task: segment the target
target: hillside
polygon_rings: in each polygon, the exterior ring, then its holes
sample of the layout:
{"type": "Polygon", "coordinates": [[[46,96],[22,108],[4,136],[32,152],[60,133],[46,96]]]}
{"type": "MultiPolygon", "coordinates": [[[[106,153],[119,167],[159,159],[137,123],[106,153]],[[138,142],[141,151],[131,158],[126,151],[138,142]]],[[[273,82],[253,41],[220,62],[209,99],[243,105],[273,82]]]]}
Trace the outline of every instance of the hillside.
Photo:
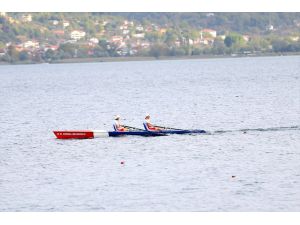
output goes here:
{"type": "Polygon", "coordinates": [[[255,54],[263,52],[300,52],[299,38],[300,34],[300,13],[95,13],[2,13],[0,15],[0,60],[9,62],[24,61],[47,61],[72,58],[132,56],[177,56],[200,55],[255,54]]]}

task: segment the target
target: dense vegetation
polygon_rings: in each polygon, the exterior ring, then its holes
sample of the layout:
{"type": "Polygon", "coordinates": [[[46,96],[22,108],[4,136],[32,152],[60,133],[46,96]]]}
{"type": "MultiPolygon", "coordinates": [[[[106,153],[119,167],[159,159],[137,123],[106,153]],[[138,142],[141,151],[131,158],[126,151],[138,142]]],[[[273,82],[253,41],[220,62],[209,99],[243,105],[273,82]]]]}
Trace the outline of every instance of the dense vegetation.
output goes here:
{"type": "Polygon", "coordinates": [[[71,58],[102,57],[133,56],[153,56],[157,57],[164,56],[202,55],[253,54],[276,52],[300,52],[300,13],[7,13],[0,16],[0,60],[9,62],[24,61],[47,61],[71,58]],[[85,31],[85,36],[77,40],[70,39],[70,33],[75,30],[85,31]],[[203,29],[217,30],[217,36],[213,36],[209,33],[199,32],[203,29]],[[26,42],[32,40],[38,43],[38,47],[26,47],[26,42]],[[124,26],[124,21],[131,21],[132,25],[126,25],[126,29],[119,27],[124,26]],[[122,41],[113,41],[114,36],[122,37],[122,41]],[[91,38],[97,39],[97,43],[90,43],[91,38]],[[68,26],[63,25],[63,21],[68,21],[68,26]],[[25,20],[29,14],[32,18],[25,20]],[[49,48],[56,44],[57,48],[49,48]]]}

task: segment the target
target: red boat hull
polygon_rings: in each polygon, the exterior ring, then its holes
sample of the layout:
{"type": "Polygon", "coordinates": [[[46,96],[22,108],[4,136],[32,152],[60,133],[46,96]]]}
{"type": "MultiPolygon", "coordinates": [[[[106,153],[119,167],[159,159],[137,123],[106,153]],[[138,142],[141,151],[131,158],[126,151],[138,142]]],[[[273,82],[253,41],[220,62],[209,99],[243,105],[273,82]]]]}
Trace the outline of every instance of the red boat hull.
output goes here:
{"type": "Polygon", "coordinates": [[[53,131],[55,135],[58,139],[89,139],[94,138],[94,132],[92,131],[84,130],[80,130],[78,131],[53,131]]]}

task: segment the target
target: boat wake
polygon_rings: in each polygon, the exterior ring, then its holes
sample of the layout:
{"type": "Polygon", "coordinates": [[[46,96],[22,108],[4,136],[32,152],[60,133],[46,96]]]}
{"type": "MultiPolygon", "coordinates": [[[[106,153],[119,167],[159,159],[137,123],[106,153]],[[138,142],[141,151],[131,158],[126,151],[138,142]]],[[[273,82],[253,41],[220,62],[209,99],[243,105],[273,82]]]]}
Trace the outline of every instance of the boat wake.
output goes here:
{"type": "Polygon", "coordinates": [[[231,130],[218,130],[210,133],[213,134],[221,134],[226,133],[241,132],[245,133],[250,132],[260,132],[275,131],[279,131],[296,130],[300,130],[300,126],[289,126],[285,127],[279,127],[261,128],[249,128],[245,129],[231,130]]]}

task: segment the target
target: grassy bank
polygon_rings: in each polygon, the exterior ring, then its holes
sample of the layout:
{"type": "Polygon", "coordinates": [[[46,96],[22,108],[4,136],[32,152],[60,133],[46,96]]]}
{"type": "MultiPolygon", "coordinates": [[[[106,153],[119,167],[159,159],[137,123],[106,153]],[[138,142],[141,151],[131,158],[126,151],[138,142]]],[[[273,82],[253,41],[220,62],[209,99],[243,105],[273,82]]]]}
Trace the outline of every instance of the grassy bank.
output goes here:
{"type": "Polygon", "coordinates": [[[250,55],[238,55],[240,54],[232,55],[206,55],[184,56],[172,56],[150,57],[112,57],[90,58],[72,58],[68,59],[54,60],[50,62],[46,62],[42,61],[43,62],[23,61],[19,61],[11,63],[7,62],[0,62],[0,65],[11,65],[32,64],[37,64],[48,63],[53,64],[74,63],[82,63],[103,62],[117,62],[138,61],[143,61],[164,60],[178,60],[199,59],[221,58],[231,58],[252,57],[257,57],[278,56],[285,56],[300,55],[300,52],[294,52],[292,53],[269,53],[250,55]]]}
{"type": "Polygon", "coordinates": [[[231,58],[250,57],[254,57],[275,56],[283,56],[296,55],[300,55],[300,51],[295,53],[270,53],[251,55],[205,55],[183,56],[161,56],[156,58],[156,57],[107,57],[97,58],[77,58],[58,60],[50,62],[51,63],[80,63],[99,62],[116,62],[137,61],[143,61],[164,60],[181,60],[196,59],[200,59],[221,58],[231,58]]]}

